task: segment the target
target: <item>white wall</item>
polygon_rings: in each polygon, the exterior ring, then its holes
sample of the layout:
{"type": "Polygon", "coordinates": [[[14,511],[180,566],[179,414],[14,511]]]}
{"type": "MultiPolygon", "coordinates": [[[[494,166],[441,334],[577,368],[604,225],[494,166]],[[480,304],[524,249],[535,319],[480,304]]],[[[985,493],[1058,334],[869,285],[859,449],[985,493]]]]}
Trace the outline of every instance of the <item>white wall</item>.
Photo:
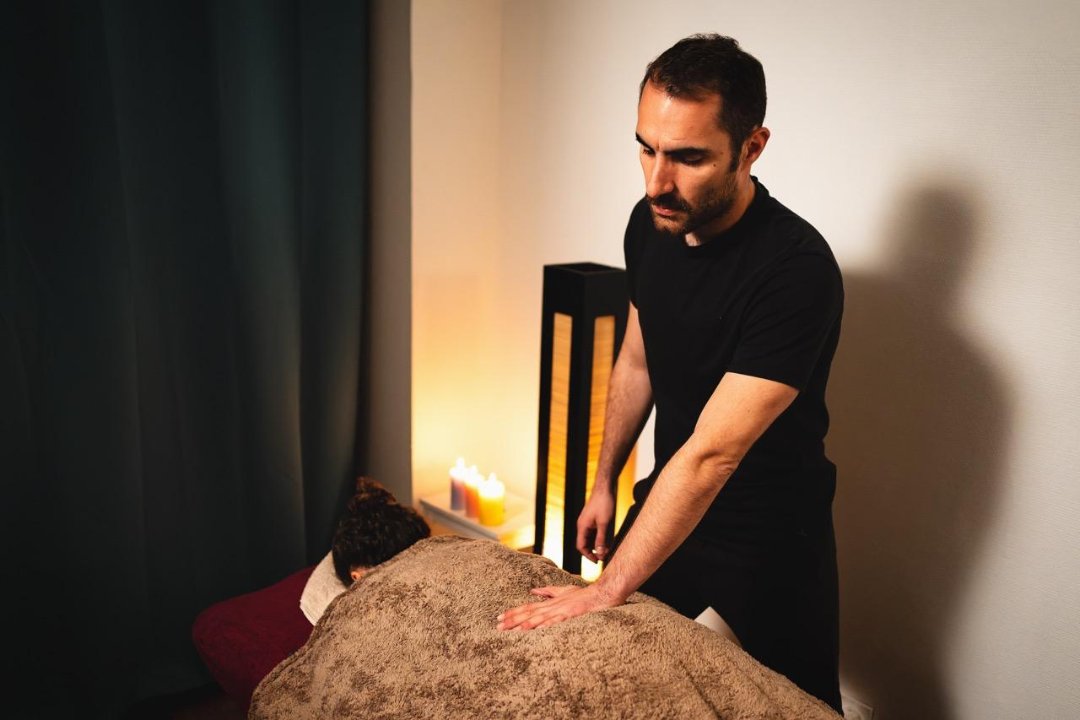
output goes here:
{"type": "Polygon", "coordinates": [[[414,491],[419,497],[447,487],[447,470],[460,454],[486,472],[494,471],[520,492],[528,482],[514,463],[503,460],[507,434],[524,431],[530,414],[507,405],[502,394],[513,389],[501,364],[501,348],[518,331],[499,306],[504,300],[499,288],[499,210],[500,109],[498,88],[501,69],[500,3],[495,0],[425,0],[414,4],[412,22],[413,69],[412,156],[413,197],[412,330],[413,451],[414,491]]]}
{"type": "Polygon", "coordinates": [[[541,271],[544,263],[590,260],[621,265],[621,236],[628,210],[642,191],[633,138],[637,83],[648,60],[691,31],[720,31],[734,36],[763,61],[769,84],[772,139],[756,172],[772,192],[825,233],[845,270],[848,309],[829,395],[834,422],[828,448],[841,469],[836,511],[842,580],[842,664],[846,691],[876,707],[876,718],[1072,718],[1080,704],[1080,562],[1077,428],[1080,410],[1072,384],[1080,341],[1080,307],[1073,277],[1080,265],[1076,200],[1080,195],[1080,51],[1075,40],[1080,11],[1064,0],[1031,6],[1000,2],[717,2],[417,0],[413,4],[413,458],[415,471],[435,477],[461,451],[504,474],[517,491],[530,493],[534,478],[541,271]]]}

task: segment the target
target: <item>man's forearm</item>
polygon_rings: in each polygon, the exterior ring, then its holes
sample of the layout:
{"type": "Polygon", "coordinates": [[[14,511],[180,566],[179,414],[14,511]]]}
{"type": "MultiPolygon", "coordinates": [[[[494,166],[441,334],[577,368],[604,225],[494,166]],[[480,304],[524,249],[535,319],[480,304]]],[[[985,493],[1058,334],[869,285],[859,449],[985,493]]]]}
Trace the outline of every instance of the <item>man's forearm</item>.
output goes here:
{"type": "Polygon", "coordinates": [[[640,513],[614,557],[595,585],[605,594],[619,603],[639,588],[675,550],[698,524],[709,506],[733,472],[738,463],[704,458],[684,446],[663,469],[640,513]]]}
{"type": "Polygon", "coordinates": [[[675,550],[698,524],[709,506],[734,472],[750,447],[797,396],[797,390],[777,382],[727,372],[699,417],[693,434],[664,467],[634,523],[615,556],[598,581],[599,591],[620,602],[638,588],[675,550]]]}

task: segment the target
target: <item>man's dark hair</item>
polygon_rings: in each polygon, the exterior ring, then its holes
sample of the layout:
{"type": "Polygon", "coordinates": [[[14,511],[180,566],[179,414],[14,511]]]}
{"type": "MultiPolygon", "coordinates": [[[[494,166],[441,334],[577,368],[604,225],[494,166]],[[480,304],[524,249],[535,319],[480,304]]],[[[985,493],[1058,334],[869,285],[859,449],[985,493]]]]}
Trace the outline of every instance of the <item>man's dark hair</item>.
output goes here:
{"type": "Polygon", "coordinates": [[[721,112],[717,120],[719,126],[731,136],[733,165],[737,164],[742,145],[754,129],[763,124],[766,110],[766,89],[763,67],[758,60],[740,48],[738,42],[732,38],[715,34],[696,34],[681,40],[650,63],[639,88],[639,96],[649,81],[671,97],[700,100],[711,94],[719,94],[721,101],[721,112]]]}
{"type": "Polygon", "coordinates": [[[355,567],[371,567],[382,563],[420,540],[430,536],[430,528],[424,519],[412,508],[399,504],[390,492],[370,478],[362,477],[357,480],[356,494],[350,499],[335,532],[332,549],[335,572],[346,586],[352,583],[351,570],[355,567]]]}

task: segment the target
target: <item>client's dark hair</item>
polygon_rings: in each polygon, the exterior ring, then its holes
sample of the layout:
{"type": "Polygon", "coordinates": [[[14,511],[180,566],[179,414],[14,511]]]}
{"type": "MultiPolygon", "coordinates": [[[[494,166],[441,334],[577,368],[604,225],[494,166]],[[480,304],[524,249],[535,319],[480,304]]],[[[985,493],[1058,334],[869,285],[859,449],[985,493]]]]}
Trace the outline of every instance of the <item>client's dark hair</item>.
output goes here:
{"type": "Polygon", "coordinates": [[[422,539],[430,536],[430,528],[424,519],[412,508],[400,504],[389,491],[370,478],[362,477],[357,480],[356,493],[349,501],[335,532],[332,553],[336,574],[347,586],[352,583],[351,570],[355,567],[370,567],[380,564],[422,539]]]}

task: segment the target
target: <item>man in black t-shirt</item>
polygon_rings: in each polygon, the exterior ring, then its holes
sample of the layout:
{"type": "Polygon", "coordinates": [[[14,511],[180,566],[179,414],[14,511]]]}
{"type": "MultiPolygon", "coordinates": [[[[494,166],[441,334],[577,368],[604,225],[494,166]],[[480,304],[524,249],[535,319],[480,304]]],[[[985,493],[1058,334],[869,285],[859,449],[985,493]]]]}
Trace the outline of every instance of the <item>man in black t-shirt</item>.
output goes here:
{"type": "Polygon", "coordinates": [[[578,521],[578,549],[592,561],[608,560],[599,580],[587,588],[541,588],[534,591],[546,600],[510,610],[500,616],[500,629],[544,627],[589,611],[621,604],[635,589],[648,592],[691,618],[712,606],[749,653],[839,710],[837,586],[831,507],[836,469],[825,457],[823,440],[829,423],[823,395],[838,338],[843,301],[842,278],[828,245],[815,229],[771,197],[750,171],[770,137],[764,126],[765,88],[762,66],[732,39],[713,35],[687,37],[649,65],[641,87],[637,131],[647,195],[633,210],[626,232],[625,249],[631,303],[625,337],[611,378],[602,449],[594,488],[578,521]],[[656,410],[655,470],[635,487],[635,503],[613,544],[614,482],[654,403],[656,410]]]}

